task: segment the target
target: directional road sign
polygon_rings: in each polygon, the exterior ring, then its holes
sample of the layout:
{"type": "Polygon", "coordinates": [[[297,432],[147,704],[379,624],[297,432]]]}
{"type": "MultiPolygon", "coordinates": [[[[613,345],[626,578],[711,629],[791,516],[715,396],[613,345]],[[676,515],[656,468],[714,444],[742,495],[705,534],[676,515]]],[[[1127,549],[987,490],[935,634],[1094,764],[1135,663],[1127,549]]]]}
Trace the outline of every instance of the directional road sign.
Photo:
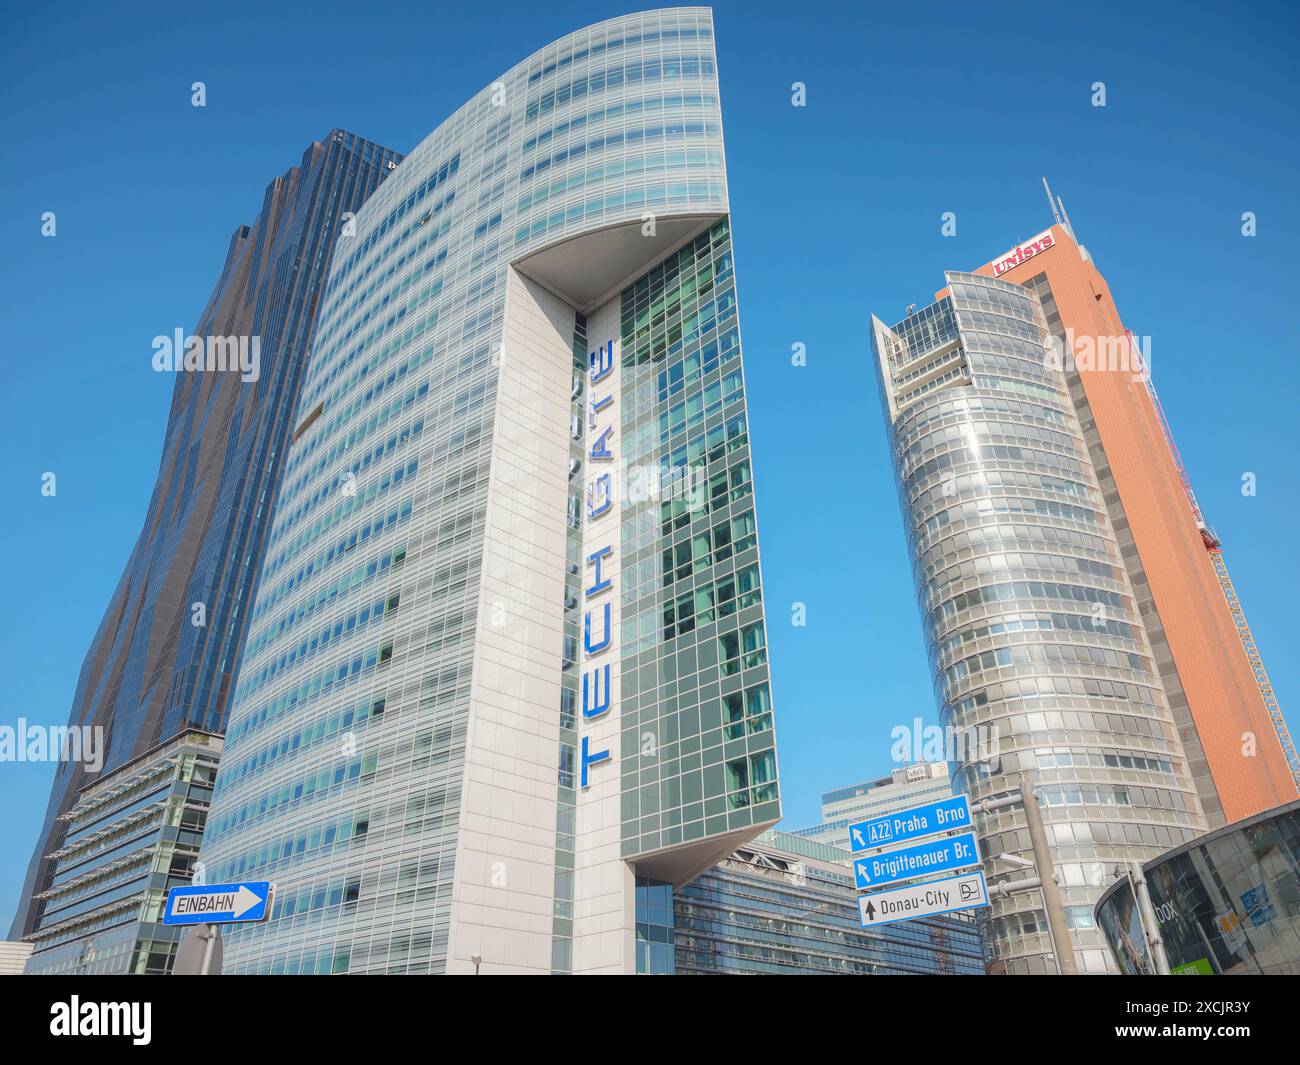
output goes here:
{"type": "Polygon", "coordinates": [[[183,925],[207,923],[254,922],[266,919],[273,886],[270,882],[260,881],[219,885],[193,885],[171,889],[163,915],[163,925],[183,925]]]}
{"type": "Polygon", "coordinates": [[[854,860],[855,881],[858,889],[868,889],[933,873],[956,870],[979,864],[980,860],[974,832],[966,832],[961,834],[874,854],[858,855],[854,860]]]}
{"type": "Polygon", "coordinates": [[[975,871],[941,879],[921,882],[859,896],[860,921],[863,928],[887,924],[919,917],[930,916],[988,904],[986,883],[983,872],[975,871]]]}
{"type": "Polygon", "coordinates": [[[969,800],[964,794],[932,803],[851,824],[849,828],[851,850],[855,853],[870,849],[888,846],[952,830],[973,828],[969,800]]]}

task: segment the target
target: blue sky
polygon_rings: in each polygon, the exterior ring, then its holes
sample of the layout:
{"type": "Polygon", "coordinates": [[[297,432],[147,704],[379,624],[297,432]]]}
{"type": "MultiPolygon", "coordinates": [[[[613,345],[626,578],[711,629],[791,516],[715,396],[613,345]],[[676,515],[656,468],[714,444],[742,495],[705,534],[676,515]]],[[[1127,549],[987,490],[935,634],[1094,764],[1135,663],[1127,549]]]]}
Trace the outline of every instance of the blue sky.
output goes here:
{"type": "MultiPolygon", "coordinates": [[[[1042,3],[897,5],[784,3],[715,4],[721,82],[787,826],[816,820],[820,791],[888,771],[889,728],[935,713],[869,354],[867,319],[928,302],[947,268],[971,269],[1050,224],[1039,176],[1049,176],[1135,333],[1152,336],[1154,376],[1203,507],[1219,534],[1284,710],[1300,698],[1300,665],[1293,654],[1297,587],[1297,353],[1292,266],[1299,241],[1294,6],[1101,3],[1060,11],[1042,3]],[[1240,236],[1242,212],[1257,213],[1258,237],[1240,236]],[[790,106],[792,82],[807,84],[807,107],[790,106]],[[957,236],[940,236],[940,215],[956,212],[957,236]],[[807,604],[807,627],[789,625],[793,602],[807,604]],[[790,366],[793,343],[806,344],[808,366],[790,366]],[[1107,107],[1090,106],[1095,81],[1106,83],[1107,107]],[[1239,491],[1246,471],[1257,475],[1257,496],[1239,491]]],[[[0,107],[7,116],[0,221],[6,384],[0,395],[7,602],[0,616],[1,722],[64,723],[83,656],[138,532],[153,482],[173,381],[148,369],[153,335],[194,322],[218,273],[233,226],[254,220],[267,181],[298,162],[305,144],[337,125],[406,152],[474,92],[538,47],[585,24],[638,8],[557,0],[542,4],[376,4],[256,4],[10,7],[0,53],[0,107]],[[208,107],[189,106],[192,81],[207,82],[208,107]],[[40,215],[57,212],[58,237],[40,237],[40,215]],[[58,496],[42,498],[40,475],[57,472],[58,496]]],[[[2,764],[0,770],[0,918],[7,924],[48,796],[50,765],[2,764]]]]}

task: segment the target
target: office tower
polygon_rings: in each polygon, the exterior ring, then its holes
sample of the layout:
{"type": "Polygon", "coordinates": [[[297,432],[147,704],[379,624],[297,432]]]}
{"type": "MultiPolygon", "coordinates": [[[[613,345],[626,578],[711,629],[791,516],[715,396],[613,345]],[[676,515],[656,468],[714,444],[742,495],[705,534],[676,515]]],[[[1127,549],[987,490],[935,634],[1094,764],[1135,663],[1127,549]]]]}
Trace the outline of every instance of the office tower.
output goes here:
{"type": "Polygon", "coordinates": [[[225,972],[633,972],[648,928],[637,908],[639,886],[683,885],[780,817],[712,18],[706,8],[680,8],[622,17],[572,33],[502,74],[430,134],[361,210],[332,267],[257,599],[202,857],[210,880],[274,880],[278,894],[268,922],[228,932],[225,972]]]}
{"type": "Polygon", "coordinates": [[[866,929],[861,927],[850,853],[782,832],[767,831],[676,893],[655,898],[650,887],[650,910],[656,906],[666,923],[650,925],[652,933],[663,933],[648,948],[662,953],[672,950],[677,974],[904,975],[983,975],[985,970],[980,930],[973,915],[963,912],[905,920],[866,929]]]}
{"type": "MultiPolygon", "coordinates": [[[[1248,817],[1297,799],[1300,761],[1230,578],[1218,538],[1202,516],[1154,388],[1150,364],[1122,322],[1108,286],[1054,200],[1056,224],[976,271],[1033,288],[1042,304],[1112,524],[1207,819],[1211,827],[1248,817]]],[[[1174,362],[1155,357],[1155,376],[1178,373],[1174,362]]]]}
{"type": "MultiPolygon", "coordinates": [[[[987,759],[959,758],[954,784],[974,801],[1010,796],[1027,774],[1043,810],[1079,972],[1103,972],[1114,967],[1091,910],[1117,862],[1151,857],[1204,831],[1205,818],[1066,378],[1051,358],[1044,312],[1035,290],[981,275],[951,272],[938,299],[890,328],[873,316],[873,345],[941,721],[954,737],[974,734],[987,759]]],[[[994,897],[985,936],[994,972],[1055,972],[1052,946],[1037,891],[994,897]]],[[[990,885],[1025,875],[990,858],[1003,853],[1031,858],[1024,809],[1016,804],[977,817],[990,885]]]]}
{"type": "MultiPolygon", "coordinates": [[[[153,358],[154,367],[177,375],[158,475],[140,536],[83,663],[70,714],[70,725],[103,729],[106,754],[102,772],[111,772],[190,728],[216,733],[223,730],[288,439],[319,297],[336,235],[401,157],[340,129],[308,147],[299,164],[268,185],[256,222],[235,229],[217,282],[191,338],[178,327],[172,351],[172,323],[161,323],[153,358]],[[183,365],[212,369],[173,369],[184,354],[183,365]]],[[[73,760],[59,764],[47,812],[32,858],[11,935],[19,939],[39,927],[42,907],[34,898],[52,885],[49,855],[62,848],[68,823],[60,819],[95,777],[73,760]]]]}
{"type": "Polygon", "coordinates": [[[34,950],[25,967],[28,974],[169,974],[184,928],[161,925],[162,910],[169,888],[189,884],[210,806],[213,784],[222,750],[221,737],[189,729],[151,751],[90,782],[60,819],[65,827],[60,846],[46,857],[52,869],[51,886],[37,896],[43,907],[36,930],[26,938],[34,950]]]}
{"type": "Polygon", "coordinates": [[[822,794],[822,820],[820,824],[792,830],[790,834],[847,852],[851,851],[848,826],[859,821],[901,812],[915,806],[936,802],[953,795],[947,762],[919,762],[893,769],[889,776],[829,791],[822,794]]]}

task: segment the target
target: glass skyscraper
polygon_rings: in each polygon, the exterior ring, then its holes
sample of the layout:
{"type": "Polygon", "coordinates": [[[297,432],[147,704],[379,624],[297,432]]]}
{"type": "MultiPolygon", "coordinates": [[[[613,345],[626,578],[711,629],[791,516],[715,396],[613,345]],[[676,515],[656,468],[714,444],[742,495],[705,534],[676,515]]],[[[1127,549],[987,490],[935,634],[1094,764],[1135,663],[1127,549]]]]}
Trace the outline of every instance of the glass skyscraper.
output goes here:
{"type": "MultiPolygon", "coordinates": [[[[1204,832],[1205,817],[1065,375],[1052,359],[1047,321],[1035,290],[982,275],[949,272],[940,298],[890,328],[873,316],[873,343],[941,722],[970,747],[993,754],[985,759],[959,758],[954,784],[974,801],[1010,796],[1026,774],[1038,791],[1080,973],[1114,968],[1092,912],[1117,862],[1149,859],[1204,832]]],[[[1046,920],[1037,891],[993,898],[986,940],[994,968],[1016,973],[1055,972],[1046,920]]],[[[1022,806],[1013,805],[980,816],[982,854],[1032,856],[1022,806]]],[[[990,866],[989,884],[1024,876],[1022,871],[990,866]]]]}
{"type": "Polygon", "coordinates": [[[426,138],[357,214],[355,235],[340,242],[327,286],[252,620],[202,856],[210,881],[261,877],[277,884],[270,920],[227,933],[225,972],[663,972],[669,956],[643,949],[652,901],[707,869],[780,817],[779,795],[713,29],[707,8],[638,13],[583,29],[540,50],[486,87],[426,138]]]}
{"type": "Polygon", "coordinates": [[[1075,234],[1058,200],[1052,205],[1056,224],[975,271],[1032,288],[1039,298],[1111,521],[1207,823],[1212,829],[1296,800],[1300,761],[1227,566],[1223,545],[1198,504],[1156,391],[1150,364],[1150,337],[1145,346],[1127,330],[1106,280],[1075,234]]]}
{"type": "MultiPolygon", "coordinates": [[[[104,774],[109,774],[190,729],[217,734],[224,728],[278,486],[322,286],[337,234],[401,158],[395,153],[338,129],[306,149],[301,162],[268,185],[256,222],[235,229],[219,279],[192,335],[206,343],[233,341],[258,352],[255,374],[209,369],[177,373],[158,476],[142,531],[83,663],[68,724],[104,729],[104,774]]],[[[58,767],[46,816],[29,868],[11,935],[19,938],[38,929],[56,864],[50,856],[62,848],[69,824],[63,817],[95,778],[78,761],[63,761],[58,767]]],[[[96,887],[93,876],[79,888],[90,904],[79,907],[94,918],[96,887]]],[[[106,904],[116,897],[107,881],[98,887],[106,904]]],[[[79,875],[64,861],[59,875],[79,875]]]]}

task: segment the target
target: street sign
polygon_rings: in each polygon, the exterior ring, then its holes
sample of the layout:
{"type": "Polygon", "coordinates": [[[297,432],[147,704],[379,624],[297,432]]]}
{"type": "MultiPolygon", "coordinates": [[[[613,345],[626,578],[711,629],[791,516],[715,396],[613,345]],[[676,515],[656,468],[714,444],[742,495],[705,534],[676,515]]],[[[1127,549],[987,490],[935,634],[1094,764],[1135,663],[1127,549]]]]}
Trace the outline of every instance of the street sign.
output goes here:
{"type": "Polygon", "coordinates": [[[974,832],[966,833],[870,855],[858,855],[853,862],[857,889],[866,889],[939,872],[956,870],[979,864],[980,860],[974,832]]]}
{"type": "Polygon", "coordinates": [[[171,889],[163,915],[163,925],[186,925],[211,923],[254,922],[266,919],[273,886],[270,882],[260,881],[219,885],[193,885],[171,889]]]}
{"type": "Polygon", "coordinates": [[[989,904],[984,874],[978,870],[936,880],[915,883],[892,889],[859,896],[860,923],[864,928],[878,926],[925,916],[931,916],[989,904]]]}
{"type": "Polygon", "coordinates": [[[849,828],[851,851],[855,853],[870,849],[888,846],[952,830],[973,828],[969,799],[964,794],[932,803],[851,824],[849,828]]]}

